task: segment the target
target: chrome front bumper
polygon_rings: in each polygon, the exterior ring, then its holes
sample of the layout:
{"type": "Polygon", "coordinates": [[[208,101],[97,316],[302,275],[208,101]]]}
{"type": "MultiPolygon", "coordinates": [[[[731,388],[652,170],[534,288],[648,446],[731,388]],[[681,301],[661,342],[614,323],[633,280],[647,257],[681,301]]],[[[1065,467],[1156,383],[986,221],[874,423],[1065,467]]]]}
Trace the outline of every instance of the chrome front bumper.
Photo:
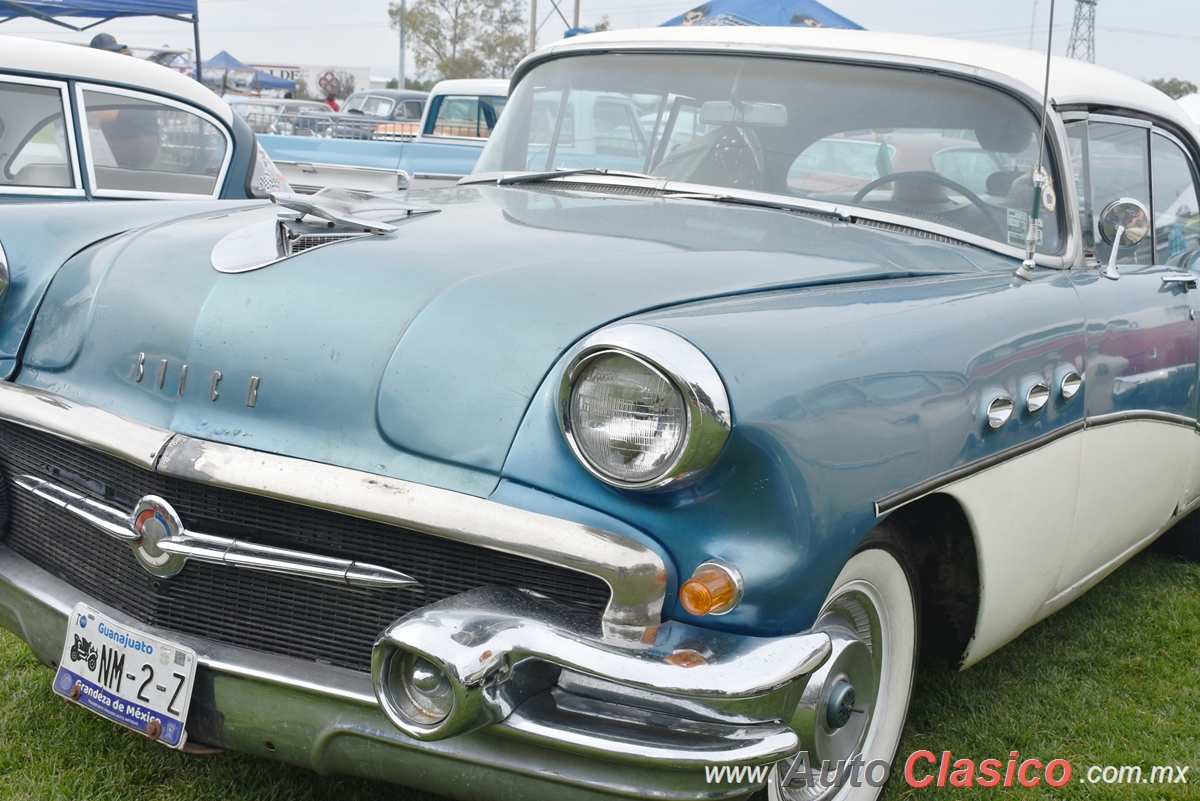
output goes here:
{"type": "MultiPolygon", "coordinates": [[[[789,727],[810,675],[832,651],[828,635],[807,633],[775,638],[744,637],[660,620],[668,569],[658,552],[626,536],[466,495],[358,471],[191,438],[39,390],[0,382],[0,420],[48,433],[162,475],[399,526],[546,563],[601,579],[612,592],[600,619],[582,621],[545,600],[510,588],[480,587],[422,607],[381,629],[373,654],[373,674],[232,646],[190,634],[148,626],[64,581],[0,543],[0,624],[23,636],[41,661],[51,666],[60,657],[70,611],[82,601],[131,627],[195,649],[200,664],[188,717],[189,736],[194,741],[294,763],[324,773],[344,773],[383,779],[453,797],[535,798],[648,797],[669,799],[738,798],[756,788],[752,783],[707,783],[705,766],[769,764],[796,753],[801,743],[789,727]],[[405,724],[391,702],[389,660],[407,652],[429,660],[451,678],[456,705],[443,723],[425,727],[405,724]]],[[[38,476],[5,476],[6,484],[87,521],[100,537],[130,538],[122,511],[38,476]]],[[[349,570],[343,561],[275,549],[265,566],[263,548],[222,540],[221,560],[233,571],[253,566],[278,572],[349,570]]],[[[212,557],[192,549],[186,558],[212,557]]],[[[181,528],[180,547],[191,542],[181,528]]]]}
{"type": "Polygon", "coordinates": [[[394,624],[381,638],[382,648],[416,648],[455,670],[468,691],[478,692],[487,711],[482,727],[429,742],[402,733],[384,714],[369,675],[224,645],[143,625],[87,596],[0,545],[0,623],[24,638],[42,662],[52,665],[60,656],[70,610],[81,600],[134,627],[195,648],[201,662],[188,720],[189,736],[196,741],[300,765],[322,773],[344,773],[386,780],[452,797],[543,798],[551,791],[560,799],[618,796],[681,799],[739,798],[757,787],[751,783],[707,783],[705,765],[764,765],[790,756],[800,748],[796,734],[781,722],[794,710],[807,677],[830,653],[827,636],[807,634],[772,639],[737,637],[670,623],[660,626],[652,644],[632,650],[581,637],[533,602],[509,590],[471,592],[421,610],[394,624]],[[543,675],[551,668],[550,685],[522,684],[520,676],[543,675]],[[685,667],[663,660],[682,651],[690,655],[685,667]],[[506,695],[513,686],[523,686],[527,694],[506,695]]]}

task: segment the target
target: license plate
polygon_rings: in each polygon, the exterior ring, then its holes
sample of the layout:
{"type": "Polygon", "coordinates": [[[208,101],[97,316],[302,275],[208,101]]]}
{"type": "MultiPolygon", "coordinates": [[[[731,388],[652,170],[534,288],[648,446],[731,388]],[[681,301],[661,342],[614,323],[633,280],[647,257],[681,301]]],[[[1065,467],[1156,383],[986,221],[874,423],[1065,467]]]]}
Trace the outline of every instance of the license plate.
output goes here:
{"type": "Polygon", "coordinates": [[[84,604],[77,604],[70,616],[66,640],[53,687],[56,693],[87,708],[112,721],[138,731],[173,748],[181,748],[186,741],[185,722],[191,695],[197,655],[190,649],[141,632],[116,622],[84,604]]]}

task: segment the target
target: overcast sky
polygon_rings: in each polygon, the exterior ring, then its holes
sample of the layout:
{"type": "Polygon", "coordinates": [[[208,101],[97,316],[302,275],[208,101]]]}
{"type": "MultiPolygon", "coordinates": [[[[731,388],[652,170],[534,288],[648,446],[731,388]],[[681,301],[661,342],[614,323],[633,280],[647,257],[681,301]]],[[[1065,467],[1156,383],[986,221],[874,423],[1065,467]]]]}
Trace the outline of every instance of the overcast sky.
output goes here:
{"type": "MultiPolygon", "coordinates": [[[[369,67],[377,74],[397,72],[398,36],[387,24],[387,0],[199,0],[203,55],[210,56],[225,48],[244,62],[369,67]]],[[[1096,12],[1096,62],[1138,78],[1181,77],[1200,85],[1200,3],[1195,0],[1147,0],[1141,3],[1100,0],[1096,12]]],[[[906,0],[828,0],[825,5],[871,30],[939,35],[1025,47],[1045,48],[1051,0],[906,0]]],[[[45,23],[21,20],[0,25],[0,33],[87,42],[96,31],[110,32],[126,45],[191,47],[191,26],[163,19],[115,21],[81,35],[45,23]]],[[[614,28],[653,26],[698,4],[700,0],[581,0],[581,22],[586,25],[608,15],[614,28]]],[[[1073,0],[1057,0],[1053,50],[1061,55],[1066,49],[1075,7],[1073,0]]],[[[548,0],[538,0],[541,45],[561,37],[565,27],[548,0]]],[[[574,0],[558,2],[568,21],[573,15],[574,0]]]]}

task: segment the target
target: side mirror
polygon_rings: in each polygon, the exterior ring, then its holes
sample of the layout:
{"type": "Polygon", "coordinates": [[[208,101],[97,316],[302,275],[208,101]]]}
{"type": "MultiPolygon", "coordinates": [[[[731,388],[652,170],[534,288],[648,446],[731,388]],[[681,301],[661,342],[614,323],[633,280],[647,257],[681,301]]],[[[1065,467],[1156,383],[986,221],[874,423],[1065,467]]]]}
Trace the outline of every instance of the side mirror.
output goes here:
{"type": "Polygon", "coordinates": [[[1151,224],[1149,212],[1145,205],[1133,198],[1122,198],[1107,205],[1100,214],[1097,223],[1099,234],[1104,241],[1112,246],[1109,264],[1100,272],[1104,277],[1116,280],[1120,276],[1116,266],[1120,247],[1133,247],[1142,242],[1149,233],[1151,224]]]}

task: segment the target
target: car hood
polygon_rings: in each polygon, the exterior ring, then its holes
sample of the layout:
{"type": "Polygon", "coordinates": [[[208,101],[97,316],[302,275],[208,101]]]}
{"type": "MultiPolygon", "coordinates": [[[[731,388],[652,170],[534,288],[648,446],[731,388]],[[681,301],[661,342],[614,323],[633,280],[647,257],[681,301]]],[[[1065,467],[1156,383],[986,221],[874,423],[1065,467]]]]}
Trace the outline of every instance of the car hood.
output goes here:
{"type": "Polygon", "coordinates": [[[34,326],[20,380],[187,435],[370,471],[481,495],[491,493],[530,399],[558,358],[584,334],[628,315],[706,298],[835,282],[892,279],[913,275],[977,271],[964,249],[805,215],[692,200],[585,195],[564,190],[466,187],[411,195],[410,200],[440,210],[403,219],[397,232],[321,247],[250,272],[223,275],[212,268],[209,253],[226,234],[273,216],[277,209],[258,207],[192,217],[127,234],[79,254],[60,270],[34,326]]]}
{"type": "Polygon", "coordinates": [[[34,316],[54,275],[67,258],[94,243],[130,229],[223,207],[245,206],[255,201],[180,201],[168,203],[161,201],[57,201],[34,198],[23,201],[0,198],[0,245],[6,254],[12,282],[0,306],[0,379],[11,378],[34,316]]]}

